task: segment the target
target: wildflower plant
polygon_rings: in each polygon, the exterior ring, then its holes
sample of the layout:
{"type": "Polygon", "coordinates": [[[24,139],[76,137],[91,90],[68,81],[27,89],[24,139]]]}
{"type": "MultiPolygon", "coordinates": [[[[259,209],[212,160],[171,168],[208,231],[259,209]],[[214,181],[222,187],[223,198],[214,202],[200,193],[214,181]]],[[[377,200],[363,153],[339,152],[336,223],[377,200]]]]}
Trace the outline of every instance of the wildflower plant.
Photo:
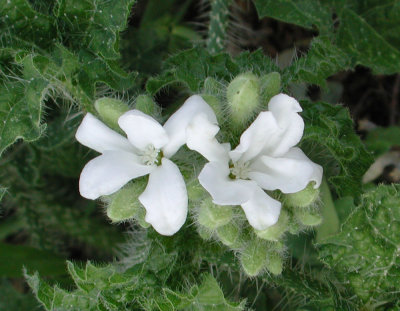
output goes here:
{"type": "Polygon", "coordinates": [[[0,306],[12,311],[20,306],[48,310],[240,310],[395,310],[399,309],[399,222],[400,190],[398,185],[362,184],[363,176],[377,156],[395,151],[397,126],[384,135],[382,129],[369,133],[365,145],[357,133],[348,109],[336,101],[311,100],[304,86],[319,85],[324,99],[329,98],[330,75],[362,65],[379,74],[400,73],[400,42],[392,33],[399,23],[399,6],[394,0],[378,4],[370,2],[279,1],[253,0],[253,8],[260,18],[268,17],[314,31],[308,49],[284,67],[261,50],[234,52],[243,42],[239,1],[217,0],[202,3],[207,22],[205,35],[185,22],[191,8],[190,1],[148,1],[118,0],[56,1],[0,0],[0,132],[1,180],[0,259],[0,289],[12,303],[0,300],[0,306]],[[31,292],[21,292],[12,287],[9,277],[28,284],[31,292]]]}

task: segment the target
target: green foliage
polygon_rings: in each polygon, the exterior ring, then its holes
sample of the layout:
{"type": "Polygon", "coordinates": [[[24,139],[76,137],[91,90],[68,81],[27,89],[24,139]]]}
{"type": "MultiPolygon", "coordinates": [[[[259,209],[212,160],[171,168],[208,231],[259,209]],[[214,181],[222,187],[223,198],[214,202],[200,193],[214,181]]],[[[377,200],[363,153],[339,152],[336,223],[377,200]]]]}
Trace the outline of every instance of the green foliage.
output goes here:
{"type": "MultiPolygon", "coordinates": [[[[195,253],[202,252],[208,248],[193,250],[176,248],[177,245],[187,242],[187,235],[180,235],[171,240],[156,237],[137,231],[133,233],[136,240],[131,242],[126,251],[126,256],[121,261],[110,265],[97,266],[89,262],[82,268],[71,262],[67,263],[69,272],[76,286],[75,290],[67,291],[56,286],[52,287],[39,278],[38,273],[26,276],[28,283],[39,300],[47,310],[165,310],[243,310],[245,302],[233,303],[226,300],[223,293],[216,280],[210,275],[196,272],[196,279],[200,281],[200,285],[194,285],[189,289],[182,289],[182,283],[177,280],[186,277],[192,281],[191,275],[185,275],[186,266],[197,265],[195,258],[189,259],[195,253]],[[180,256],[184,256],[188,262],[178,262],[178,251],[180,256]],[[189,256],[188,250],[193,253],[189,256]]],[[[198,258],[201,262],[204,258],[198,258]]],[[[197,241],[192,239],[192,243],[197,241]]]]}
{"type": "Polygon", "coordinates": [[[361,178],[372,162],[372,157],[365,149],[359,137],[354,133],[352,120],[347,109],[339,106],[333,106],[322,102],[318,103],[302,102],[303,111],[302,113],[306,126],[301,145],[313,161],[324,165],[324,174],[328,179],[329,183],[334,186],[337,193],[341,196],[351,195],[355,196],[361,193],[361,178]]]}
{"type": "Polygon", "coordinates": [[[16,311],[23,310],[44,310],[39,304],[39,303],[32,294],[29,293],[25,294],[18,292],[12,284],[11,282],[4,278],[0,279],[0,291],[2,294],[0,297],[0,310],[16,311]]]}
{"type": "Polygon", "coordinates": [[[365,141],[366,148],[374,154],[374,157],[377,157],[389,151],[394,146],[400,146],[400,127],[393,126],[387,128],[379,127],[372,130],[368,132],[365,141]]]}
{"type": "Polygon", "coordinates": [[[232,1],[230,0],[211,0],[210,3],[211,7],[209,15],[210,19],[208,30],[207,47],[208,51],[213,54],[214,53],[222,52],[224,50],[225,42],[227,34],[227,30],[229,23],[229,7],[232,1]]]}
{"type": "Polygon", "coordinates": [[[0,1],[0,30],[2,34],[0,48],[7,57],[3,66],[8,75],[2,75],[2,82],[8,84],[0,86],[0,116],[3,121],[0,127],[0,153],[19,138],[29,141],[37,140],[44,132],[43,111],[48,97],[61,97],[78,102],[87,110],[91,111],[97,84],[105,84],[117,90],[125,90],[132,87],[134,75],[125,73],[118,65],[118,40],[119,32],[124,29],[133,0],[103,1],[89,1],[63,0],[57,1],[51,14],[44,14],[35,10],[26,0],[9,1],[4,0],[0,1]]]}
{"type": "Polygon", "coordinates": [[[399,299],[399,291],[398,280],[400,276],[400,265],[398,253],[399,238],[398,231],[400,224],[400,202],[399,185],[382,185],[364,194],[361,202],[351,214],[343,225],[340,233],[327,239],[321,243],[319,255],[322,260],[335,270],[340,280],[353,290],[362,304],[371,308],[375,306],[389,305],[399,299]]]}
{"type": "Polygon", "coordinates": [[[42,275],[55,277],[66,274],[64,259],[48,251],[42,251],[31,247],[20,245],[15,245],[0,243],[0,277],[19,277],[23,276],[23,267],[25,266],[30,269],[39,271],[42,275]],[[25,260],[29,257],[29,261],[25,260]]]}
{"type": "Polygon", "coordinates": [[[288,69],[290,79],[307,81],[314,84],[325,85],[325,79],[336,72],[354,67],[359,64],[372,68],[377,73],[393,74],[400,71],[400,43],[398,39],[393,37],[393,30],[398,26],[400,19],[400,6],[398,2],[387,0],[382,2],[370,1],[319,1],[307,0],[303,1],[283,0],[276,1],[264,0],[254,0],[255,4],[260,17],[270,17],[309,29],[318,30],[319,36],[314,39],[307,55],[294,62],[288,69]]]}

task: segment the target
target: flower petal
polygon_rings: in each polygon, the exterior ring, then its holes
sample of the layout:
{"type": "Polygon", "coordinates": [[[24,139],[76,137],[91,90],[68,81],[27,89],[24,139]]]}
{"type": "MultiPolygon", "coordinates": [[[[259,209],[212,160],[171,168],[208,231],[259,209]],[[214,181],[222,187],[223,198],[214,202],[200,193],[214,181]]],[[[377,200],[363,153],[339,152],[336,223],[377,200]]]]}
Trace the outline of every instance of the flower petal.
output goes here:
{"type": "Polygon", "coordinates": [[[264,152],[272,156],[280,156],[284,154],[299,142],[303,134],[304,128],[304,122],[302,117],[297,113],[303,111],[296,99],[293,98],[285,94],[279,94],[273,97],[272,97],[268,105],[268,109],[274,115],[280,130],[275,134],[269,142],[264,148],[264,152]]]}
{"type": "Polygon", "coordinates": [[[82,144],[98,152],[102,153],[107,150],[118,150],[133,151],[133,147],[126,138],[111,129],[91,114],[87,113],[83,119],[77,131],[75,136],[78,141],[82,144]]]}
{"type": "Polygon", "coordinates": [[[278,221],[280,213],[281,207],[281,203],[278,201],[272,198],[267,194],[263,190],[257,186],[256,187],[250,200],[246,202],[241,205],[251,226],[258,230],[264,230],[269,227],[273,225],[278,221]]]}
{"type": "Polygon", "coordinates": [[[227,163],[221,162],[209,162],[204,167],[198,177],[200,183],[211,195],[215,204],[222,205],[239,205],[249,200],[251,197],[256,185],[255,181],[236,179],[234,180],[229,178],[229,168],[227,163]]]}
{"type": "Polygon", "coordinates": [[[258,155],[265,146],[272,138],[278,130],[278,126],[274,117],[272,113],[268,111],[264,111],[266,112],[261,112],[258,116],[249,127],[249,128],[245,130],[241,136],[240,140],[240,144],[233,150],[229,153],[231,158],[235,162],[239,160],[239,159],[244,162],[248,161],[258,155]]]}
{"type": "Polygon", "coordinates": [[[81,173],[79,184],[80,193],[83,197],[94,200],[103,195],[108,195],[114,193],[132,179],[149,174],[155,167],[141,164],[138,158],[135,154],[123,151],[105,151],[103,154],[88,162],[81,173]]]}
{"type": "Polygon", "coordinates": [[[168,144],[163,148],[164,154],[168,157],[170,157],[177,152],[177,151],[182,145],[186,143],[186,128],[196,115],[200,113],[204,113],[212,124],[217,124],[217,120],[214,112],[212,108],[205,102],[201,96],[197,95],[193,95],[187,99],[180,109],[179,109],[168,119],[164,125],[164,128],[168,134],[169,140],[168,144]]]}
{"type": "Polygon", "coordinates": [[[186,186],[183,178],[177,166],[167,158],[162,158],[162,166],[159,166],[150,174],[148,184],[144,192],[139,196],[139,200],[146,209],[146,215],[145,220],[152,225],[157,232],[163,235],[172,235],[178,231],[185,222],[187,216],[188,206],[188,200],[186,186]]]}
{"type": "Polygon", "coordinates": [[[264,230],[273,225],[278,221],[281,210],[281,203],[278,201],[272,198],[267,194],[260,187],[256,186],[253,195],[250,200],[242,204],[242,207],[247,219],[252,227],[258,230],[264,230]]]}
{"type": "Polygon", "coordinates": [[[186,143],[189,148],[198,152],[202,155],[209,161],[222,161],[227,162],[229,159],[227,150],[225,145],[221,144],[216,140],[215,136],[218,132],[220,128],[216,125],[210,122],[206,115],[203,112],[195,117],[186,129],[187,139],[186,143]]]}
{"type": "Polygon", "coordinates": [[[168,141],[168,136],[166,132],[162,126],[154,119],[148,115],[138,110],[130,110],[122,115],[118,120],[118,123],[122,130],[126,133],[131,144],[141,150],[145,149],[149,145],[153,145],[157,149],[162,148],[168,141]]]}
{"type": "Polygon", "coordinates": [[[267,156],[260,156],[251,166],[249,176],[252,180],[256,181],[260,187],[266,190],[274,190],[278,189],[285,193],[294,193],[303,190],[311,181],[315,181],[315,188],[318,188],[321,182],[323,170],[321,166],[311,161],[303,152],[300,148],[294,147],[289,150],[285,155],[279,158],[275,158],[267,156]]]}

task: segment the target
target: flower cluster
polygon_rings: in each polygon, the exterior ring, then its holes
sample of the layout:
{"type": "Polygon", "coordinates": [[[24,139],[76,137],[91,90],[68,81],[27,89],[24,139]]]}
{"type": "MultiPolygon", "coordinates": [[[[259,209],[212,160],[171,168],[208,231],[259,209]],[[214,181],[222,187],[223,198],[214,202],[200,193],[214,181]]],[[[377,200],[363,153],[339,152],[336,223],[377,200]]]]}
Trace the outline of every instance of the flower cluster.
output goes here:
{"type": "Polygon", "coordinates": [[[314,182],[314,188],[318,188],[322,178],[322,167],[314,163],[296,146],[303,134],[304,123],[298,112],[303,111],[295,99],[284,94],[273,96],[268,105],[268,111],[261,112],[251,125],[241,134],[239,146],[232,150],[229,143],[220,144],[215,137],[220,130],[214,111],[199,95],[193,95],[167,120],[163,126],[150,116],[138,110],[127,111],[118,118],[118,126],[126,133],[126,137],[109,128],[90,113],[85,116],[76,134],[78,142],[102,154],[86,164],[81,174],[79,187],[82,196],[89,199],[96,199],[116,192],[131,180],[149,174],[147,187],[138,199],[147,211],[145,219],[158,232],[163,235],[173,235],[182,227],[186,220],[188,208],[188,197],[185,182],[177,165],[169,159],[185,144],[190,149],[198,152],[209,161],[204,167],[198,177],[200,183],[210,194],[216,205],[241,205],[251,226],[258,230],[263,230],[275,224],[279,218],[281,203],[271,197],[264,191],[279,190],[283,193],[295,193],[305,189],[310,182],[314,182]]]}

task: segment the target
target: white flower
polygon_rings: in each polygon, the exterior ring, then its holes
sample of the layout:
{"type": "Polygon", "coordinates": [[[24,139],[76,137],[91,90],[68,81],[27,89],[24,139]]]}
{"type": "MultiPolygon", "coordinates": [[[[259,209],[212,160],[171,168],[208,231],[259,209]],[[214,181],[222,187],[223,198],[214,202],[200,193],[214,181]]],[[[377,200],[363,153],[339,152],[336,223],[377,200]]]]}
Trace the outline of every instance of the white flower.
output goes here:
{"type": "Polygon", "coordinates": [[[304,126],[303,119],[297,114],[303,110],[295,99],[284,94],[280,94],[273,97],[268,104],[269,111],[261,112],[251,125],[241,136],[239,145],[232,151],[229,144],[219,144],[215,137],[220,128],[207,115],[203,114],[196,116],[187,128],[187,145],[190,149],[198,151],[209,161],[202,170],[199,176],[200,183],[211,195],[215,204],[222,205],[241,205],[251,226],[258,230],[263,230],[276,223],[279,217],[281,206],[280,202],[270,197],[264,190],[280,190],[284,193],[293,193],[303,190],[311,180],[315,182],[314,188],[318,188],[321,182],[323,170],[321,166],[312,162],[298,147],[294,147],[300,140],[303,134],[304,126]]]}
{"type": "Polygon", "coordinates": [[[147,210],[145,220],[152,225],[157,232],[164,235],[172,235],[178,231],[186,220],[188,201],[187,192],[184,180],[178,168],[170,159],[186,141],[186,128],[190,121],[199,113],[206,114],[211,121],[216,122],[214,112],[200,96],[195,95],[187,99],[183,106],[172,115],[163,126],[151,117],[138,110],[128,111],[119,118],[118,123],[121,129],[127,134],[127,138],[109,128],[89,113],[84,118],[76,133],[76,139],[82,144],[102,154],[86,164],[81,174],[79,185],[80,192],[83,197],[94,200],[103,195],[109,195],[117,191],[132,179],[150,174],[147,186],[143,193],[139,196],[139,200],[147,210]]]}

